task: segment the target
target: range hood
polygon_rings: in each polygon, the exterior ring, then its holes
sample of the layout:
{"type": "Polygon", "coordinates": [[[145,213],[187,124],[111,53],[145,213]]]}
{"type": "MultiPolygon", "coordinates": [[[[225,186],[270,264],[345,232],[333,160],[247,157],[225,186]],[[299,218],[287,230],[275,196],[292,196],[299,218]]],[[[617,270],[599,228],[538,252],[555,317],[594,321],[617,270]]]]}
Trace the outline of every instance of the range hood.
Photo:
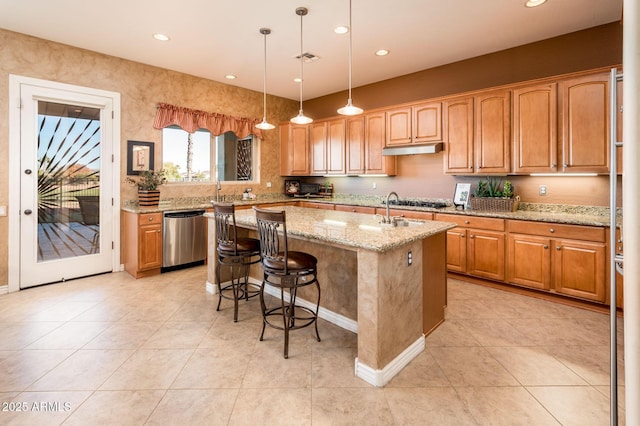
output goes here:
{"type": "Polygon", "coordinates": [[[387,147],[383,148],[382,153],[383,156],[411,155],[422,154],[433,154],[442,151],[443,147],[443,142],[438,142],[436,143],[425,144],[417,145],[411,145],[392,147],[387,147]]]}

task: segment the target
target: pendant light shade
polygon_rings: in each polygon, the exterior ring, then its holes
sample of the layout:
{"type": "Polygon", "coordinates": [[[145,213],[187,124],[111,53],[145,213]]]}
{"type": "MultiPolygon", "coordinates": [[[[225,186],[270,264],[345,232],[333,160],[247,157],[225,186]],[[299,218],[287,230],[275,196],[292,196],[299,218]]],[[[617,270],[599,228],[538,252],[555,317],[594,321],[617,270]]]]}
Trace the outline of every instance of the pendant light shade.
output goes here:
{"type": "Polygon", "coordinates": [[[291,119],[290,121],[295,124],[308,124],[314,120],[304,115],[302,106],[303,92],[303,59],[303,16],[307,15],[308,9],[304,7],[300,7],[296,9],[296,13],[300,18],[300,84],[299,90],[300,96],[300,105],[299,114],[291,119]]]}
{"type": "Polygon", "coordinates": [[[352,23],[351,0],[349,0],[349,63],[349,71],[348,76],[349,80],[348,95],[348,100],[347,104],[343,107],[338,109],[337,112],[342,115],[350,116],[364,113],[362,109],[353,105],[352,102],[352,31],[352,23]]]}
{"type": "Polygon", "coordinates": [[[268,28],[262,28],[258,31],[264,36],[264,57],[263,90],[263,118],[262,122],[256,125],[257,128],[263,130],[270,130],[276,127],[272,124],[268,123],[266,119],[266,83],[267,79],[266,74],[266,67],[267,63],[266,56],[267,58],[266,44],[266,40],[267,36],[272,31],[268,28]]]}

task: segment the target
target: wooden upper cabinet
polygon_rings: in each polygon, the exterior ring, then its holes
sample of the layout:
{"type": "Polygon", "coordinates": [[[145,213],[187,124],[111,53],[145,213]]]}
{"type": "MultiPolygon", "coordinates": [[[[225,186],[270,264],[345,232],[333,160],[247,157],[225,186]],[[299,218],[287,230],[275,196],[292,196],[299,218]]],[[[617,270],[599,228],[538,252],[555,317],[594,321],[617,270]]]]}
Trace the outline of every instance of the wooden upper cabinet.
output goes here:
{"type": "Polygon", "coordinates": [[[549,83],[513,89],[513,121],[514,173],[553,173],[557,171],[557,154],[558,150],[557,139],[557,83],[549,83]]]}
{"type": "Polygon", "coordinates": [[[442,102],[430,102],[422,104],[388,110],[386,113],[386,146],[392,146],[424,143],[442,140],[442,102]]]}
{"type": "MultiPolygon", "coordinates": [[[[616,138],[617,138],[616,142],[623,142],[623,87],[623,82],[618,80],[616,86],[617,94],[617,98],[616,113],[617,119],[616,138]]],[[[623,148],[618,146],[617,151],[617,173],[622,175],[623,169],[623,163],[622,158],[623,148]]]]}
{"type": "Polygon", "coordinates": [[[444,130],[445,152],[444,158],[445,164],[445,173],[456,174],[466,174],[474,172],[473,153],[473,142],[474,134],[473,125],[474,121],[473,98],[471,97],[449,99],[444,102],[443,123],[444,130]]]}
{"type": "Polygon", "coordinates": [[[406,107],[402,108],[392,109],[386,112],[386,146],[405,145],[412,143],[412,134],[411,136],[412,128],[411,122],[412,116],[412,112],[410,107],[406,107]]]}
{"type": "Polygon", "coordinates": [[[346,119],[346,174],[363,174],[365,171],[365,117],[361,115],[361,116],[353,117],[346,119]]]}
{"type": "Polygon", "coordinates": [[[509,173],[511,169],[510,144],[511,140],[510,131],[510,118],[511,114],[509,90],[502,90],[479,95],[475,97],[475,132],[474,136],[475,168],[476,173],[509,173]]]}
{"type": "Polygon", "coordinates": [[[315,121],[309,126],[311,153],[311,173],[324,175],[327,171],[327,131],[328,123],[325,121],[315,121]]]}
{"type": "Polygon", "coordinates": [[[309,145],[308,126],[287,123],[279,125],[280,135],[281,161],[281,167],[280,174],[284,176],[290,176],[309,175],[310,171],[309,145]]]}
{"type": "Polygon", "coordinates": [[[345,119],[338,119],[326,121],[315,121],[309,126],[311,151],[311,174],[318,174],[322,175],[331,174],[345,174],[345,148],[346,138],[345,119]]]}
{"type": "Polygon", "coordinates": [[[442,141],[442,102],[432,102],[418,105],[412,107],[412,131],[413,143],[418,143],[438,141],[442,141]]]}
{"type": "Polygon", "coordinates": [[[365,133],[364,137],[365,143],[365,174],[385,174],[391,176],[396,174],[396,156],[383,156],[382,151],[385,146],[386,134],[386,117],[385,112],[370,113],[365,115],[365,133]]]}
{"type": "Polygon", "coordinates": [[[610,123],[609,112],[609,73],[596,74],[559,81],[559,99],[560,117],[559,134],[562,139],[562,162],[561,166],[563,172],[585,172],[608,173],[609,169],[609,127],[610,123]]]}

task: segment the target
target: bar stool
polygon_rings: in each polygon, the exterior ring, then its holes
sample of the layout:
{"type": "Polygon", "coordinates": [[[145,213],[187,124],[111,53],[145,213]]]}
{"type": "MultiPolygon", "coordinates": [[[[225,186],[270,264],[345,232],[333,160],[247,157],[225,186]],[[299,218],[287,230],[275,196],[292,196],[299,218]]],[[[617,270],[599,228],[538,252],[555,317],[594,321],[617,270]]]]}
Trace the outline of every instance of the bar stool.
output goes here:
{"type": "Polygon", "coordinates": [[[242,299],[246,300],[259,294],[259,289],[249,289],[255,285],[248,282],[250,265],[260,262],[260,242],[254,238],[238,237],[235,216],[235,208],[234,204],[212,203],[213,205],[216,228],[217,252],[216,285],[217,284],[219,300],[216,311],[219,311],[222,298],[234,301],[234,322],[238,321],[238,301],[242,299]],[[229,284],[223,286],[221,282],[221,267],[230,267],[231,279],[229,284]]]}
{"type": "Polygon", "coordinates": [[[260,292],[260,298],[263,315],[263,322],[260,340],[262,342],[266,326],[284,331],[284,358],[288,359],[289,331],[314,325],[317,341],[321,341],[318,331],[317,322],[320,297],[320,287],[317,277],[317,258],[307,253],[288,250],[288,246],[285,211],[264,210],[254,207],[260,241],[261,256],[264,273],[263,283],[260,292]],[[317,297],[312,308],[301,306],[296,304],[298,288],[306,287],[312,285],[317,289],[317,297]],[[271,286],[280,291],[280,305],[270,308],[265,305],[264,292],[266,286],[271,286]],[[278,230],[282,231],[281,239],[278,230]]]}

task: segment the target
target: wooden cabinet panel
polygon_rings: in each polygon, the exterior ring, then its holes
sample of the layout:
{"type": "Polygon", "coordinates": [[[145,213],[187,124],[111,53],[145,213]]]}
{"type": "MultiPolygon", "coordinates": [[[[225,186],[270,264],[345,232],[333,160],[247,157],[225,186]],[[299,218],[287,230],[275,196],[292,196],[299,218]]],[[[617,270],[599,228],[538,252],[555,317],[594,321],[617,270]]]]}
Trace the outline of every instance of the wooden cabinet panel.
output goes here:
{"type": "Polygon", "coordinates": [[[497,231],[505,231],[505,223],[504,219],[483,217],[462,215],[435,213],[435,220],[439,221],[456,223],[458,226],[479,229],[497,231]]]}
{"type": "Polygon", "coordinates": [[[509,234],[507,245],[507,254],[506,281],[512,283],[545,290],[549,290],[551,282],[551,258],[550,254],[551,240],[547,238],[527,235],[509,234]]]}
{"type": "Polygon", "coordinates": [[[546,223],[529,221],[509,220],[508,225],[509,232],[515,233],[535,235],[558,238],[565,238],[598,242],[605,242],[606,233],[604,227],[587,226],[552,223],[546,223]]]}
{"type": "Polygon", "coordinates": [[[327,133],[328,123],[325,121],[314,121],[309,127],[311,154],[311,173],[323,175],[327,172],[327,133]]]}
{"type": "Polygon", "coordinates": [[[327,159],[327,174],[337,174],[344,175],[346,172],[345,148],[346,142],[346,119],[336,119],[328,122],[327,159]]]}
{"type": "Polygon", "coordinates": [[[375,214],[375,207],[360,206],[346,205],[342,205],[339,204],[335,205],[335,210],[340,211],[354,212],[358,213],[371,214],[375,214]]]}
{"type": "Polygon", "coordinates": [[[389,146],[410,144],[412,142],[411,131],[412,131],[411,120],[412,116],[410,107],[406,107],[402,108],[394,109],[386,111],[386,145],[389,146]]]}
{"type": "Polygon", "coordinates": [[[124,267],[127,272],[136,278],[152,275],[159,274],[162,263],[162,213],[143,213],[139,214],[127,212],[123,212],[122,216],[125,236],[124,243],[124,267]]]}
{"type": "Polygon", "coordinates": [[[467,273],[472,275],[500,281],[504,281],[505,275],[505,237],[504,233],[498,232],[482,231],[473,229],[469,229],[467,233],[467,273]]]}
{"type": "Polygon", "coordinates": [[[445,173],[456,174],[466,174],[474,172],[473,160],[473,140],[474,136],[473,123],[474,118],[473,111],[473,98],[468,97],[466,98],[458,98],[447,100],[444,104],[443,120],[445,149],[444,162],[445,160],[445,173]]]}
{"type": "Polygon", "coordinates": [[[365,114],[365,174],[385,174],[391,176],[396,175],[396,156],[383,156],[382,151],[385,145],[386,137],[386,120],[384,112],[365,114]]]}
{"type": "Polygon", "coordinates": [[[527,174],[535,172],[540,173],[552,173],[557,171],[557,83],[544,84],[519,88],[513,91],[513,124],[514,172],[527,174]]]}
{"type": "MultiPolygon", "coordinates": [[[[145,270],[155,268],[160,268],[162,265],[162,224],[160,220],[159,223],[147,224],[141,224],[139,230],[139,257],[138,270],[145,270]]],[[[145,218],[142,217],[147,215],[141,215],[141,220],[143,222],[145,218]]]]}
{"type": "Polygon", "coordinates": [[[476,173],[510,173],[510,143],[511,139],[510,132],[510,117],[511,113],[510,102],[510,91],[499,91],[475,96],[475,125],[474,146],[476,173]]]}
{"type": "Polygon", "coordinates": [[[346,174],[361,174],[365,173],[365,117],[363,116],[348,118],[346,124],[346,174]]]}
{"type": "Polygon", "coordinates": [[[466,237],[467,231],[466,229],[457,227],[447,231],[446,243],[447,245],[446,255],[447,269],[454,272],[465,273],[467,272],[467,246],[466,237]]]}
{"type": "Polygon", "coordinates": [[[309,208],[328,210],[334,210],[335,208],[334,204],[326,203],[314,202],[304,201],[300,201],[299,204],[300,207],[309,208]]]}
{"type": "Polygon", "coordinates": [[[427,142],[438,141],[442,141],[442,106],[441,102],[431,102],[418,105],[412,107],[412,142],[417,144],[427,142]]]}
{"type": "Polygon", "coordinates": [[[581,242],[570,240],[557,240],[555,244],[554,256],[555,288],[557,292],[566,294],[599,302],[605,302],[606,294],[606,244],[581,242]]]}
{"type": "Polygon", "coordinates": [[[280,172],[282,176],[297,176],[310,174],[310,154],[308,130],[308,126],[304,125],[298,125],[287,123],[279,126],[280,133],[281,165],[280,172]]]}
{"type": "Polygon", "coordinates": [[[609,169],[609,127],[610,123],[609,114],[609,75],[604,73],[563,80],[559,82],[560,128],[560,134],[562,138],[562,172],[588,172],[607,173],[609,169]]]}

